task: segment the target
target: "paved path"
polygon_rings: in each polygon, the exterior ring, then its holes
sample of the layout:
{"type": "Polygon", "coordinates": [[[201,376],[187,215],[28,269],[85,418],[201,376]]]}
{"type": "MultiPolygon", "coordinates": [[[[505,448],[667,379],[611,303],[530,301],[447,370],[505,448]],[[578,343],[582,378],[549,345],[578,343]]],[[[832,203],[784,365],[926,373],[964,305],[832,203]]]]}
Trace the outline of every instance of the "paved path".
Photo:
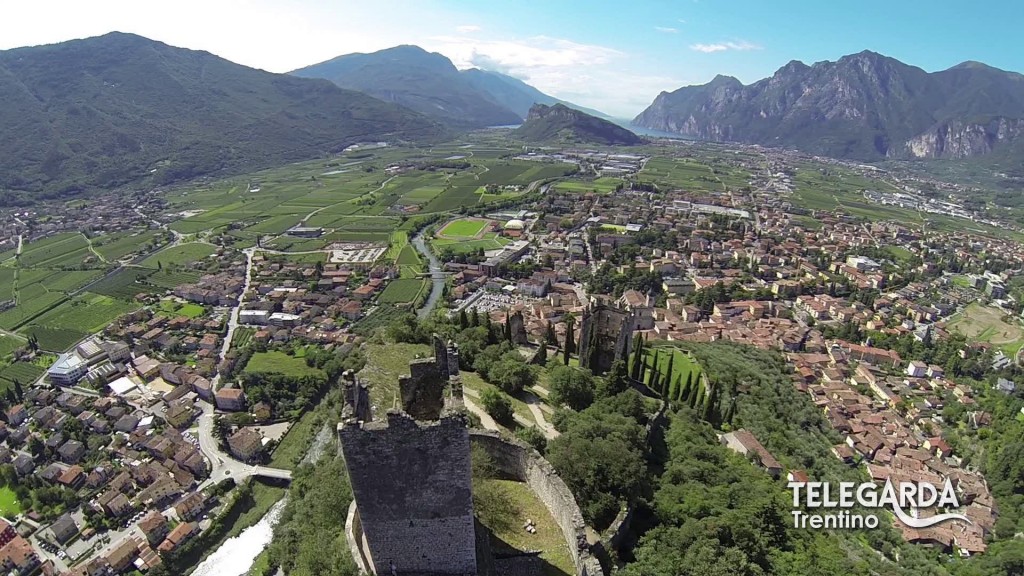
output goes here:
{"type": "Polygon", "coordinates": [[[531,412],[538,426],[548,440],[557,438],[560,434],[546,419],[541,408],[542,403],[538,397],[532,393],[527,391],[523,391],[520,397],[527,405],[531,412]]]}
{"type": "MultiPolygon", "coordinates": [[[[249,248],[243,251],[246,257],[245,277],[243,287],[236,304],[232,308],[229,316],[227,332],[224,338],[218,358],[218,364],[224,359],[231,345],[234,333],[238,325],[239,314],[247,293],[250,288],[252,276],[253,258],[255,252],[255,248],[249,248]]],[[[211,382],[211,387],[214,392],[218,390],[220,383],[221,375],[219,370],[211,382]]]]}
{"type": "Polygon", "coordinates": [[[469,397],[464,397],[464,402],[467,409],[471,412],[479,417],[482,426],[486,429],[494,431],[498,431],[500,428],[491,416],[478,405],[469,397]]]}

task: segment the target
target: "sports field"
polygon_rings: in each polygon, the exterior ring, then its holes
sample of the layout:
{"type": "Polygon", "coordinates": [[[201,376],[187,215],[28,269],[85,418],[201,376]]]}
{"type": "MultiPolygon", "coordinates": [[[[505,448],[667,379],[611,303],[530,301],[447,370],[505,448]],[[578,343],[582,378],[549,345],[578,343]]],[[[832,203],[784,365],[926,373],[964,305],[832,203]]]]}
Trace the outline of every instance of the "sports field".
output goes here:
{"type": "Polygon", "coordinates": [[[492,222],[486,219],[472,218],[459,218],[448,223],[438,231],[437,236],[444,238],[461,239],[459,238],[469,239],[478,238],[486,226],[492,222]]]}

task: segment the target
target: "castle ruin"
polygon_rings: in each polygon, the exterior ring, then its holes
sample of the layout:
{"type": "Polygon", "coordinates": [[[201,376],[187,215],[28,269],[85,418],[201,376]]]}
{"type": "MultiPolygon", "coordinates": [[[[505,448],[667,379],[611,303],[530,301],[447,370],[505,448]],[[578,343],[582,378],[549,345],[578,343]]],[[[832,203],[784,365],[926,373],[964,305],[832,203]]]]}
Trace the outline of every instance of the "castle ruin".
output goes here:
{"type": "Polygon", "coordinates": [[[579,344],[580,365],[589,369],[595,374],[603,374],[609,371],[614,360],[627,360],[630,352],[632,337],[637,325],[637,316],[635,312],[627,311],[611,305],[598,304],[589,306],[583,311],[579,344]]]}
{"type": "Polygon", "coordinates": [[[351,483],[362,534],[361,549],[368,567],[374,574],[412,576],[477,575],[477,547],[471,489],[470,439],[467,420],[463,412],[462,390],[458,375],[458,351],[434,335],[434,358],[415,359],[410,364],[410,374],[399,380],[401,410],[388,410],[385,420],[372,420],[366,386],[347,373],[343,379],[346,404],[338,431],[351,483]]]}

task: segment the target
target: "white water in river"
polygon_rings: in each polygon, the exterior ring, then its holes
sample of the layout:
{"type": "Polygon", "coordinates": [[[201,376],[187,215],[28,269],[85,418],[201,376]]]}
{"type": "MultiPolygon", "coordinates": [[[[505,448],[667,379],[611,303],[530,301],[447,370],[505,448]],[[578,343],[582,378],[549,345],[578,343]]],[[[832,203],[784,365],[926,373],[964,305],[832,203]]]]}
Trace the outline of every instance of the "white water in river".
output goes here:
{"type": "Polygon", "coordinates": [[[238,536],[228,539],[212,554],[208,557],[192,572],[192,576],[244,576],[252,566],[256,558],[271,542],[272,532],[287,501],[287,496],[278,501],[261,520],[254,525],[242,531],[238,536]]]}

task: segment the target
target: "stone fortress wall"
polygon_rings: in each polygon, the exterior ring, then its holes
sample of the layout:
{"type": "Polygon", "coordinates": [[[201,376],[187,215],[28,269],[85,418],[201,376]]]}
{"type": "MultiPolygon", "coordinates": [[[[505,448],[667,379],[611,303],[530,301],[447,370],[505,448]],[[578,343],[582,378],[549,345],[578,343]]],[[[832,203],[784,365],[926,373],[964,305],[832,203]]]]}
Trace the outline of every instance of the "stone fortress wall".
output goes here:
{"type": "Polygon", "coordinates": [[[483,449],[492,459],[494,465],[498,471],[514,479],[525,482],[546,506],[563,533],[575,566],[577,576],[599,576],[603,574],[599,561],[590,551],[586,535],[586,526],[579,508],[570,490],[557,474],[551,464],[532,448],[518,441],[502,439],[496,432],[473,429],[470,433],[471,444],[483,449]]]}

